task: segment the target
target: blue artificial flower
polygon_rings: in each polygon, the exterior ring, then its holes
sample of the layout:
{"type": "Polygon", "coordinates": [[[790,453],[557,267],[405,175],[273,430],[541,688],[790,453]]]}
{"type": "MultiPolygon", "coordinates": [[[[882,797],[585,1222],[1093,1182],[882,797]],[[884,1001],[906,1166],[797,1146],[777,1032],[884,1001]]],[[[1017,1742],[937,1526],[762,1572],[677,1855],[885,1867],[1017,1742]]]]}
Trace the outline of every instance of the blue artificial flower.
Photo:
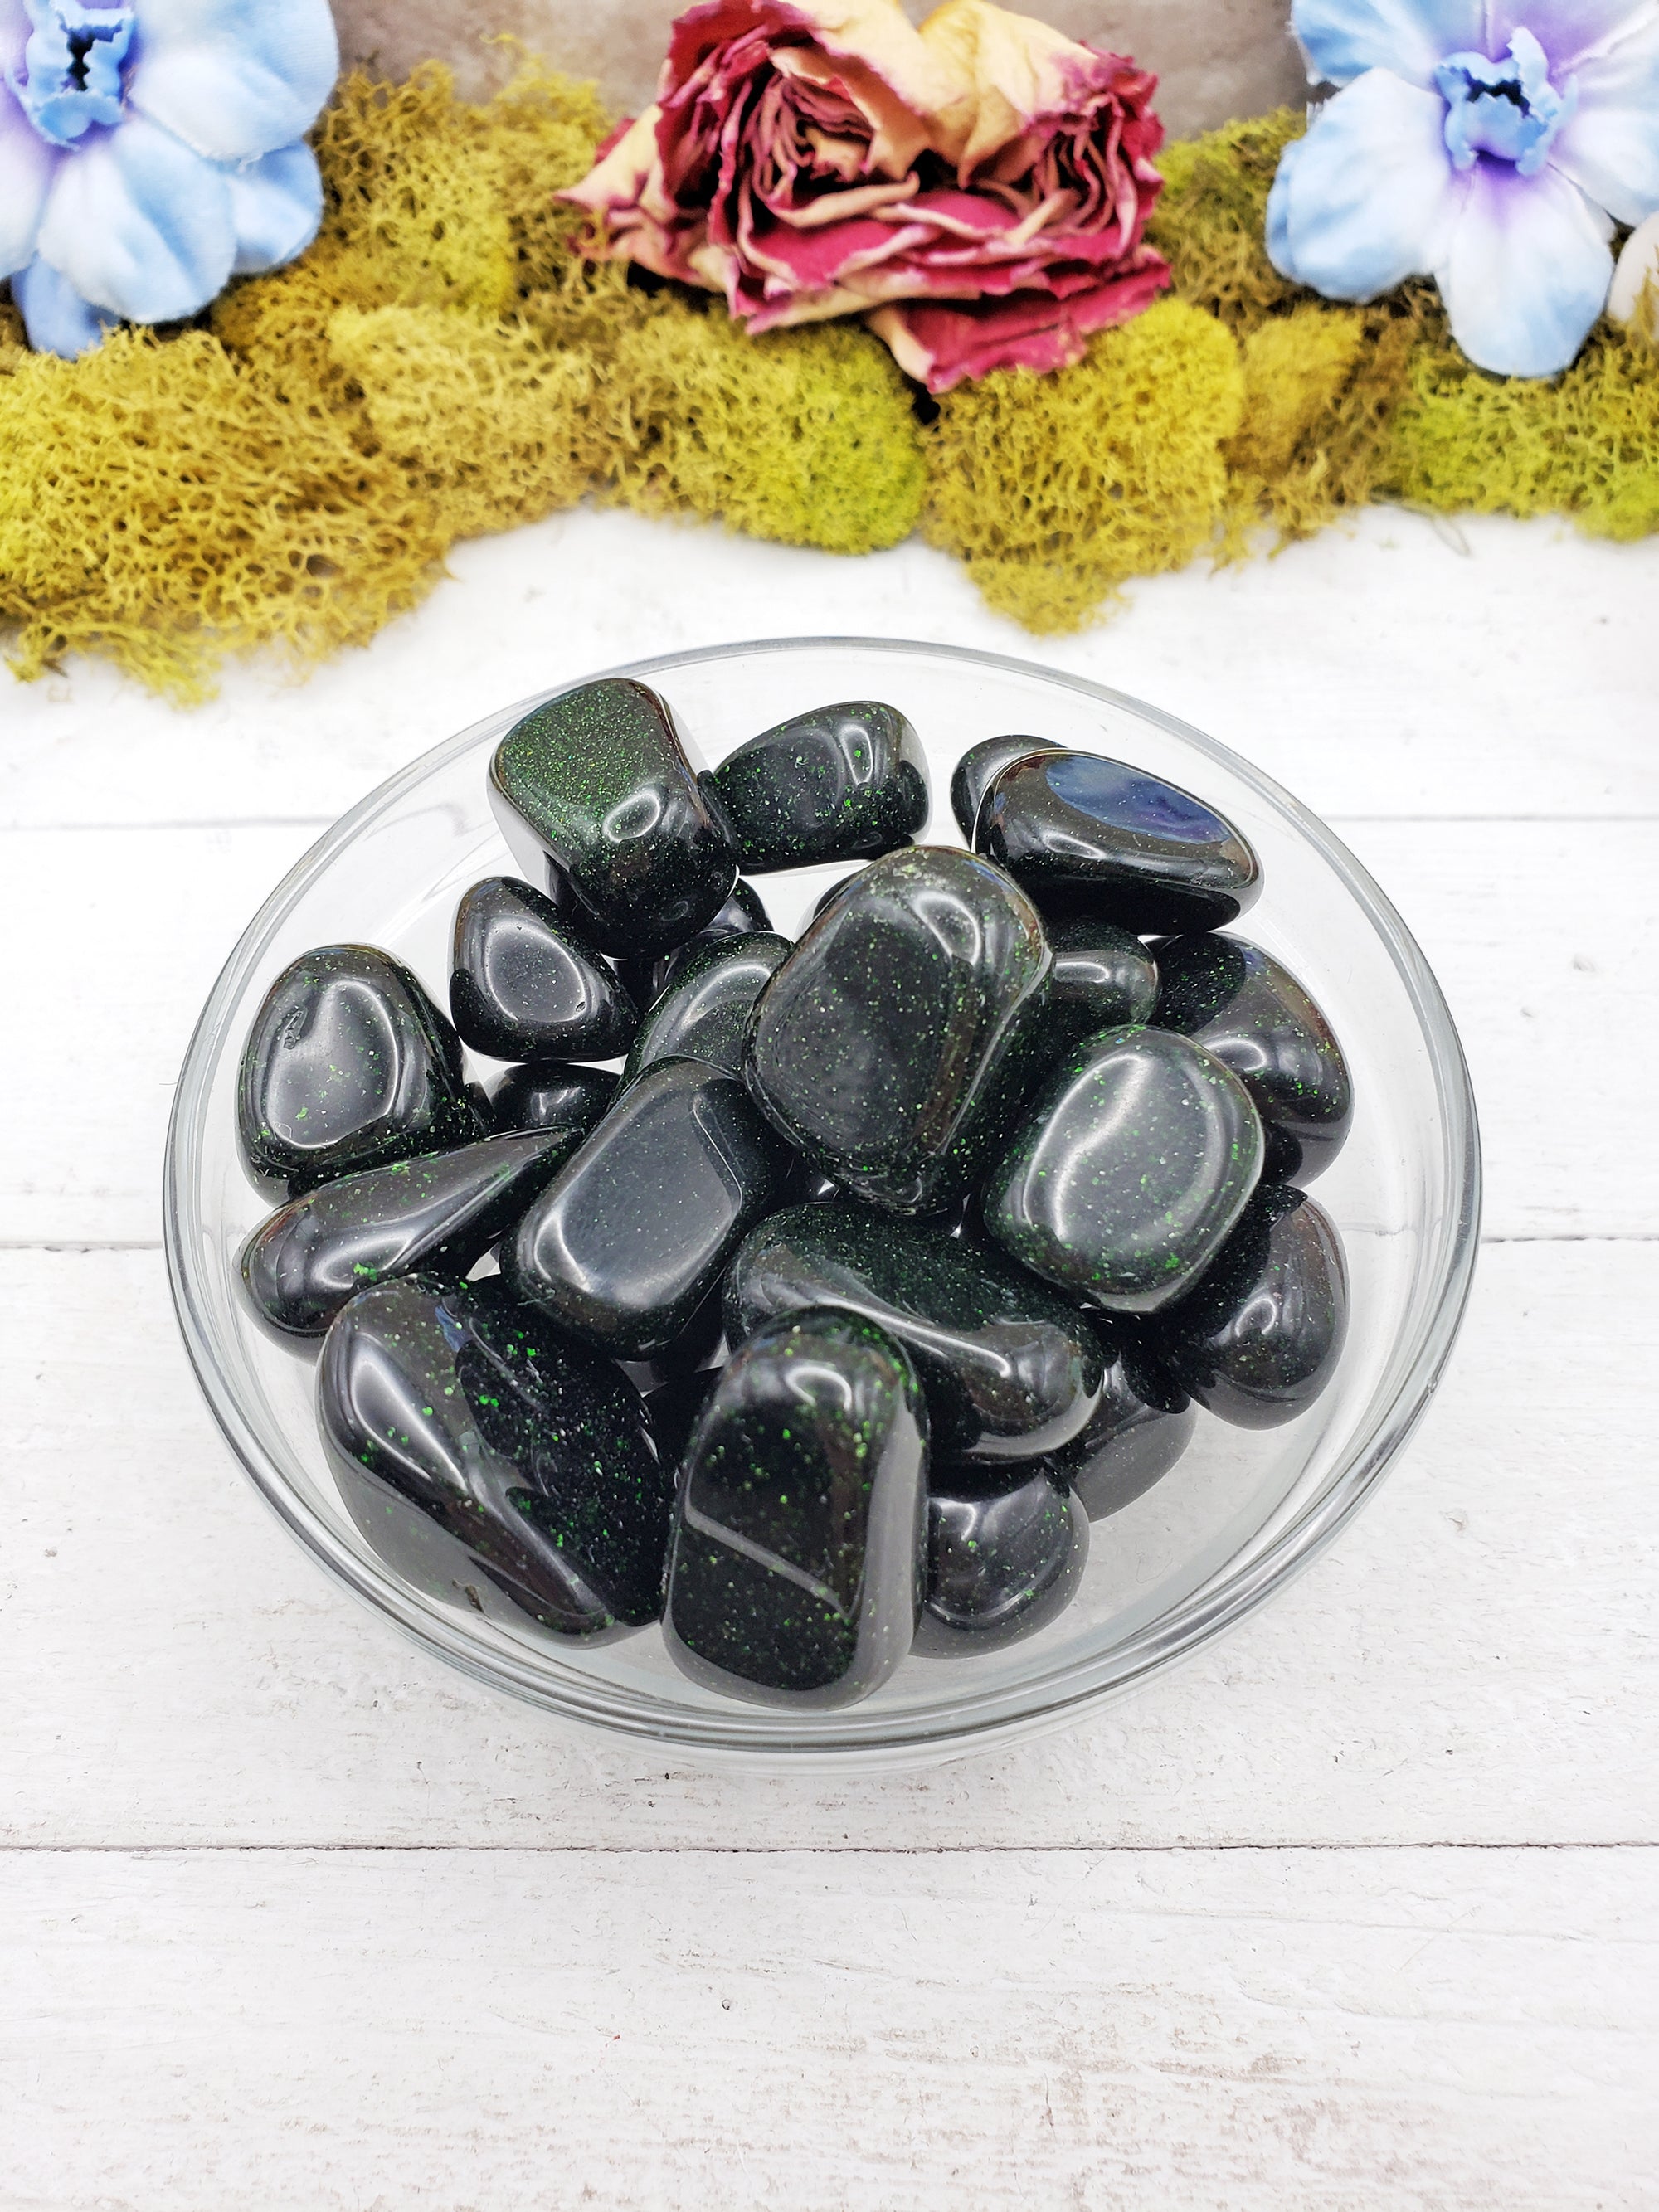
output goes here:
{"type": "Polygon", "coordinates": [[[128,5],[83,5],[83,0],[0,0],[0,263],[34,347],[70,357],[100,342],[105,329],[121,319],[150,324],[189,317],[210,302],[231,276],[277,267],[309,245],[321,215],[321,185],[313,155],[301,141],[335,81],[338,55],[328,0],[131,0],[128,5]]]}
{"type": "Polygon", "coordinates": [[[1569,366],[1608,298],[1613,222],[1637,224],[1659,209],[1659,0],[1294,0],[1292,22],[1311,77],[1342,88],[1316,112],[1305,137],[1285,149],[1267,205],[1267,252],[1280,273],[1334,300],[1369,301],[1416,274],[1436,278],[1456,342],[1476,365],[1500,374],[1543,377],[1569,366]]]}

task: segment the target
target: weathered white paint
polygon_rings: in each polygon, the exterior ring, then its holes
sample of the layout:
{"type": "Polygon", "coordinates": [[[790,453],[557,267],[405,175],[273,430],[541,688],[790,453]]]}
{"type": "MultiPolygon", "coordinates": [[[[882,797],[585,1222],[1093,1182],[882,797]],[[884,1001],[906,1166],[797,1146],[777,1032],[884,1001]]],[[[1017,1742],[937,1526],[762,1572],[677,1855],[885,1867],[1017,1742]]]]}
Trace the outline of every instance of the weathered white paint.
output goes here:
{"type": "Polygon", "coordinates": [[[551,2207],[1228,2207],[1228,2212],[1522,2212],[1653,2204],[1659,1754],[1655,1641],[1659,1208],[1650,1125],[1659,792],[1649,631],[1659,549],[1591,547],[1546,526],[1465,526],[1468,557],[1415,517],[1376,515],[1273,563],[1146,585],[1115,625],[1047,647],[988,619],[953,568],[921,548],[854,564],[586,514],[456,553],[456,575],[417,616],[299,688],[244,667],[200,715],[176,717],[95,667],[0,694],[0,888],[12,1054],[0,1103],[0,2202],[4,2212],[551,2207]],[[1265,763],[1340,826],[1418,930],[1462,1022],[1483,1103],[1496,1238],[1445,1389],[1373,1507],[1279,1602],[1182,1673],[1060,1737],[919,1777],[750,1780],[669,1766],[496,1701],[407,1647],[322,1578],[258,1507],[211,1431],[176,1344],[155,1239],[161,1127],[190,1021],[238,927],[315,829],[401,762],[505,697],[653,649],[811,628],[930,635],[1049,659],[1173,707],[1265,763]]]}

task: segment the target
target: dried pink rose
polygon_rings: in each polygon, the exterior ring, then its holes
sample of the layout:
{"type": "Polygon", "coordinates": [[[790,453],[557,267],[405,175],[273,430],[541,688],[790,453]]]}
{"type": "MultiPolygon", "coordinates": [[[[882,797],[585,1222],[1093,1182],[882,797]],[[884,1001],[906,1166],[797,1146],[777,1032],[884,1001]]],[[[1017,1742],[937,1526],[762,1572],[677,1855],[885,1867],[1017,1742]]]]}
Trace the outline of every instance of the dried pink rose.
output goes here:
{"type": "Polygon", "coordinates": [[[608,141],[589,176],[566,195],[596,212],[609,254],[725,295],[731,312],[755,330],[864,312],[904,368],[936,393],[995,367],[1053,368],[1079,358],[1088,333],[1139,313],[1170,280],[1166,265],[1142,237],[1160,183],[1151,161],[1161,141],[1151,75],[980,0],[947,0],[917,32],[893,0],[702,0],[676,22],[656,104],[608,141]]]}

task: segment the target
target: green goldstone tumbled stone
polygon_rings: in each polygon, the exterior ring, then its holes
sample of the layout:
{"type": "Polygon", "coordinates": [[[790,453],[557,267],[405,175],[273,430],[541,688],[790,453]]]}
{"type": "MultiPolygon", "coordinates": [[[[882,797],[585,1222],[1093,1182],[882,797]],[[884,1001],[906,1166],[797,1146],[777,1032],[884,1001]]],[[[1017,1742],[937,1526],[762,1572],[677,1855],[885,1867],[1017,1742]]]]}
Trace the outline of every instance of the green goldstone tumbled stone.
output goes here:
{"type": "Polygon", "coordinates": [[[349,1509],[368,1540],[394,1570],[424,1592],[523,1626],[526,1617],[556,1637],[611,1642],[659,1617],[672,1488],[659,1460],[638,1391],[615,1364],[562,1334],[540,1313],[515,1301],[500,1278],[456,1285],[419,1274],[360,1293],[337,1316],[324,1342],[317,1381],[319,1427],[349,1509]]]}
{"type": "Polygon", "coordinates": [[[1088,1555],[1090,1523],[1083,1506],[1048,1462],[1030,1469],[1013,1487],[988,1479],[988,1470],[952,1470],[929,1480],[927,1592],[914,1650],[929,1658],[969,1657],[1012,1644],[1049,1625],[1069,1605],[1079,1587],[1088,1555]]]}
{"type": "Polygon", "coordinates": [[[1093,915],[1076,915],[1045,918],[1045,928],[1054,958],[1040,1039],[1042,1057],[1055,1060],[1086,1036],[1109,1028],[1140,1025],[1150,1021],[1158,998],[1159,970],[1156,958],[1138,937],[1093,915]]]}
{"type": "Polygon", "coordinates": [[[460,1041],[412,973],[388,953],[372,946],[345,945],[318,948],[295,960],[272,983],[251,1027],[239,1067],[238,1133],[245,1158],[256,1172],[283,1179],[295,1194],[338,1176],[465,1142],[485,1133],[484,1118],[465,1087],[460,1041]]]}
{"type": "Polygon", "coordinates": [[[580,1130],[511,1134],[342,1177],[291,1201],[263,1223],[244,1247],[240,1270],[255,1307],[276,1328],[295,1334],[319,1334],[349,1297],[376,1283],[418,1270],[459,1279],[514,1224],[580,1139],[580,1130]]]}
{"type": "Polygon", "coordinates": [[[499,744],[490,766],[490,797],[504,834],[523,867],[533,870],[537,850],[550,860],[553,898],[600,951],[611,955],[650,954],[681,943],[708,922],[727,898],[736,874],[736,858],[686,757],[666,703],[645,684],[629,678],[605,678],[550,700],[522,718],[499,744]]]}
{"type": "Polygon", "coordinates": [[[620,1079],[615,1071],[583,1065],[551,1063],[509,1068],[489,1096],[489,1109],[496,1132],[540,1129],[570,1132],[575,1139],[586,1135],[603,1116],[615,1096],[620,1079]]]}
{"type": "Polygon", "coordinates": [[[957,823],[969,847],[973,847],[979,810],[987,791],[1003,769],[1018,761],[1039,754],[1061,752],[1066,749],[1032,736],[1009,733],[983,740],[969,749],[957,762],[950,787],[951,803],[957,823]]]}
{"type": "Polygon", "coordinates": [[[625,1082],[659,1060],[678,1056],[697,1057],[738,1074],[741,1071],[745,1036],[756,1000],[793,949],[789,939],[770,933],[757,932],[700,943],[684,963],[677,962],[672,977],[637,1029],[623,1072],[625,1082]]]}
{"type": "Polygon", "coordinates": [[[776,1316],[820,1306],[854,1312],[883,1328],[908,1352],[927,1393],[935,1460],[1003,1461],[1036,1456],[1068,1441],[1090,1419],[1100,1391],[1103,1362],[1090,1317],[975,1237],[945,1236],[936,1224],[899,1219],[844,1201],[798,1206],[772,1216],[750,1232],[726,1272],[726,1334],[735,1343],[776,1316]]]}
{"type": "Polygon", "coordinates": [[[1173,1379],[1123,1340],[1131,1325],[1100,1315],[1097,1326],[1107,1362],[1101,1397],[1086,1428],[1043,1463],[1072,1487],[1091,1521],[1103,1519],[1129,1505],[1173,1469],[1187,1449],[1196,1425],[1196,1408],[1191,1398],[1173,1379]]]}
{"type": "Polygon", "coordinates": [[[770,1207],[786,1166],[785,1151],[736,1078],[704,1061],[682,1059],[658,1061],[622,1088],[611,1109],[537,1200],[500,1253],[502,1272],[520,1291],[579,1336],[619,1358],[644,1360],[671,1347],[692,1322],[744,1235],[770,1207]]]}
{"type": "Polygon", "coordinates": [[[879,702],[860,701],[834,705],[797,715],[740,746],[705,778],[732,830],[744,869],[759,872],[883,854],[908,841],[927,822],[930,799],[925,753],[914,727],[900,712],[879,702]]]}
{"type": "Polygon", "coordinates": [[[939,1211],[964,1194],[1001,1136],[1005,1115],[1027,1079],[1052,959],[1036,908],[1003,872],[959,850],[919,846],[873,861],[808,930],[760,998],[750,1030],[745,1072],[751,1091],[769,1115],[812,1164],[859,1196],[897,1212],[939,1211]]]}
{"type": "Polygon", "coordinates": [[[868,1695],[887,1680],[913,1644],[922,1594],[927,1451],[926,1405],[904,1351],[877,1328],[845,1313],[808,1312],[767,1324],[734,1353],[697,1420],[684,1461],[670,1558],[663,1632],[672,1657],[693,1680],[749,1701],[785,1707],[844,1707],[868,1695]]]}
{"type": "Polygon", "coordinates": [[[544,894],[514,878],[496,877],[471,886],[459,904],[453,932],[449,1004],[455,1027],[466,1045],[493,1058],[518,1062],[604,1060],[627,1051],[637,1024],[638,1011],[608,963],[589,949],[544,894]]]}
{"type": "Polygon", "coordinates": [[[1110,1310],[1146,1314],[1170,1303],[1197,1280],[1237,1222],[1261,1176],[1265,1146],[1256,1107],[1232,1070],[1188,1039],[1157,1030],[1124,1028],[1087,1039],[1069,1054],[1025,1109],[1026,1124],[987,1182],[982,1212],[986,1228],[1012,1256],[1033,1272],[1110,1310]]]}

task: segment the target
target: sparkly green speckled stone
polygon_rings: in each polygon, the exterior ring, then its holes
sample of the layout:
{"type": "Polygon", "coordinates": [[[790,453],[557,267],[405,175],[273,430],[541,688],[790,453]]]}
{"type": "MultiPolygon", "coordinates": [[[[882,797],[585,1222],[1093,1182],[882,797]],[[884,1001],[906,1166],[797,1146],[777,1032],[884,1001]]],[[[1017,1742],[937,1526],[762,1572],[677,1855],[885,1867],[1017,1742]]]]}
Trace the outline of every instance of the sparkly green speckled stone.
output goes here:
{"type": "Polygon", "coordinates": [[[887,1680],[912,1644],[923,1589],[927,1419],[921,1391],[903,1350],[874,1327],[845,1313],[807,1313],[767,1324],[735,1352],[697,1421],[684,1464],[669,1565],[664,1633],[672,1657],[692,1680],[732,1696],[781,1707],[841,1707],[866,1697],[887,1680]]]}
{"type": "Polygon", "coordinates": [[[881,854],[908,842],[926,823],[930,803],[926,756],[914,727],[898,710],[879,702],[857,700],[799,714],[741,745],[705,778],[732,830],[744,869],[755,873],[881,854]]]}
{"type": "Polygon", "coordinates": [[[951,780],[950,796],[953,813],[964,840],[973,848],[979,811],[987,791],[1006,766],[1038,754],[1065,751],[1064,748],[1032,736],[1009,733],[982,740],[968,750],[958,761],[951,780]]]}
{"type": "Polygon", "coordinates": [[[672,977],[636,1031],[623,1074],[626,1082],[658,1060],[676,1056],[700,1058],[735,1074],[741,1072],[745,1036],[755,1001],[793,948],[789,939],[770,933],[757,932],[700,943],[684,962],[676,962],[672,977]]]}
{"type": "Polygon", "coordinates": [[[318,948],[295,960],[271,984],[246,1040],[239,1073],[238,1130],[244,1157],[255,1171],[283,1180],[295,1194],[336,1176],[468,1141],[486,1133],[483,1118],[465,1085],[461,1048],[455,1032],[407,967],[375,946],[345,945],[318,948]]]}
{"type": "Polygon", "coordinates": [[[600,1120],[613,1099],[621,1080],[614,1071],[584,1065],[553,1063],[509,1068],[490,1095],[489,1108],[496,1132],[540,1129],[572,1133],[576,1139],[586,1136],[600,1120]]]}
{"type": "Polygon", "coordinates": [[[1086,1040],[1069,1054],[1026,1109],[1026,1124],[985,1187],[985,1227],[1012,1256],[1039,1275],[1112,1311],[1151,1313],[1182,1295],[1217,1254],[1244,1209],[1261,1176],[1265,1141],[1255,1107],[1232,1070],[1184,1037],[1152,1029],[1121,1029],[1086,1040]]]}
{"type": "Polygon", "coordinates": [[[589,949],[544,894],[512,878],[495,877],[471,886],[459,904],[453,936],[450,1006],[455,1026],[465,1043],[491,1058],[517,1062],[603,1060],[627,1051],[637,1025],[638,1011],[608,963],[589,949]]]}
{"type": "Polygon", "coordinates": [[[1089,1518],[1063,1480],[1044,1462],[1013,1486],[963,1469],[937,1475],[929,1482],[927,1593],[914,1648],[920,1656],[933,1658],[969,1657],[1012,1644],[1049,1625],[1070,1604],[1080,1583],[1089,1549],[1089,1518]]]}
{"type": "Polygon", "coordinates": [[[950,1237],[936,1224],[899,1219],[844,1201],[799,1206],[770,1217],[750,1233],[726,1272],[726,1310],[727,1336],[735,1343],[775,1316],[817,1306],[851,1311],[882,1328],[909,1352],[927,1396],[935,1459],[1000,1461],[1033,1457],[1059,1446],[1079,1431],[1092,1413],[1101,1386],[1103,1360],[1091,1319],[1054,1291],[970,1236],[950,1237]]]}
{"type": "Polygon", "coordinates": [[[1087,1036],[1109,1028],[1140,1025],[1151,1021],[1159,993],[1159,969],[1154,957],[1139,938],[1092,915],[1077,915],[1046,918],[1045,927],[1054,957],[1042,1030],[1041,1050],[1045,1060],[1054,1061],[1087,1036]]]}
{"type": "Polygon", "coordinates": [[[658,1617],[672,1496],[637,1390],[616,1365],[563,1335],[541,1314],[516,1302],[499,1277],[456,1286],[419,1274],[361,1293],[336,1318],[325,1340],[318,1373],[319,1424],[350,1512],[374,1550],[420,1590],[522,1626],[526,1617],[559,1637],[609,1643],[658,1617]]]}
{"type": "Polygon", "coordinates": [[[737,865],[722,823],[716,820],[686,757],[666,704],[648,687],[631,678],[606,678],[564,694],[527,714],[499,744],[490,766],[490,797],[506,838],[526,871],[534,872],[538,852],[553,863],[550,887],[556,901],[602,951],[612,955],[651,954],[684,941],[711,920],[732,890],[737,865]]]}
{"type": "Polygon", "coordinates": [[[349,1297],[379,1282],[419,1270],[459,1280],[514,1224],[580,1139],[574,1128],[508,1135],[338,1178],[287,1204],[259,1226],[244,1249],[240,1267],[249,1296],[264,1317],[287,1333],[318,1335],[349,1297]]]}
{"type": "Polygon", "coordinates": [[[957,849],[922,847],[886,855],[866,867],[805,934],[759,1000],[750,1030],[745,1073],[765,1112],[814,1165],[859,1196],[898,1212],[940,1211],[969,1188],[1027,1077],[1052,960],[1038,915],[1018,887],[1001,872],[957,849]]]}
{"type": "Polygon", "coordinates": [[[1049,1456],[1044,1463],[1073,1488],[1091,1521],[1107,1517],[1133,1503],[1173,1468],[1189,1445],[1196,1423],[1196,1407],[1187,1392],[1123,1339],[1127,1326],[1102,1315],[1097,1323],[1107,1363],[1100,1400],[1084,1431],[1049,1456]]]}

